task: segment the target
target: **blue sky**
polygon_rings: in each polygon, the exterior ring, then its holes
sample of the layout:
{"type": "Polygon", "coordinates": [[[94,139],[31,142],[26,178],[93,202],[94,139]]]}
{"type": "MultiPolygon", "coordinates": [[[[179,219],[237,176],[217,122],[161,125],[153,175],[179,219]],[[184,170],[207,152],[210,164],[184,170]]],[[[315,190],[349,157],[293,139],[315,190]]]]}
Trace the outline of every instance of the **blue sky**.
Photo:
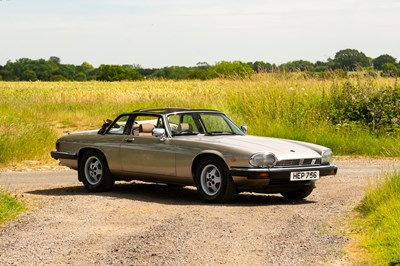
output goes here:
{"type": "Polygon", "coordinates": [[[222,60],[230,61],[239,60],[246,62],[259,60],[279,64],[294,60],[325,61],[339,50],[349,48],[356,49],[373,58],[383,54],[389,54],[400,60],[400,0],[394,0],[279,0],[203,0],[199,1],[185,0],[112,0],[71,0],[67,1],[43,0],[0,0],[0,65],[4,65],[7,61],[25,57],[34,59],[58,56],[64,64],[80,64],[85,61],[97,66],[101,64],[139,64],[144,67],[157,67],[177,65],[192,66],[199,62],[215,63],[222,60]]]}

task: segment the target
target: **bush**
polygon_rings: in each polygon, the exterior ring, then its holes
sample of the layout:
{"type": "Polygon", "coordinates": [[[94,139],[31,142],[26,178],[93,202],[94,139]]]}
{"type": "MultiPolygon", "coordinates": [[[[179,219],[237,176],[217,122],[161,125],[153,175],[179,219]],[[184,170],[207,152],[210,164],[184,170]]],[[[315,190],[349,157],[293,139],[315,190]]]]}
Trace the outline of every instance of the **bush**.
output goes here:
{"type": "Polygon", "coordinates": [[[400,76],[400,69],[397,68],[396,65],[389,63],[382,65],[382,70],[381,75],[384,77],[395,77],[400,76]]]}
{"type": "Polygon", "coordinates": [[[210,72],[212,77],[229,78],[241,78],[241,79],[245,78],[249,78],[254,72],[252,68],[249,65],[239,61],[230,62],[222,61],[210,68],[210,72]]]}
{"type": "Polygon", "coordinates": [[[329,101],[327,112],[330,120],[337,125],[360,124],[367,127],[373,132],[377,134],[385,133],[400,132],[400,86],[390,86],[378,89],[373,87],[359,84],[358,85],[354,85],[347,81],[342,87],[336,85],[332,92],[332,96],[329,101]]]}

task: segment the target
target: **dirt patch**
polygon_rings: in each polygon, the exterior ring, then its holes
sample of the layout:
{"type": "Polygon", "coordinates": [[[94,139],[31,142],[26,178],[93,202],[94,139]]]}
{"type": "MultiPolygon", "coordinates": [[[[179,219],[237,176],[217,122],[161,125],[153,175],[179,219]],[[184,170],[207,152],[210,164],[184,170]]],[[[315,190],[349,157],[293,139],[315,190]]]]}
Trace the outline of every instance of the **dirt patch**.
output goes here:
{"type": "Polygon", "coordinates": [[[229,204],[206,204],[202,202],[195,189],[189,187],[179,188],[162,185],[137,182],[117,184],[113,192],[96,194],[88,193],[80,183],[76,182],[76,172],[63,170],[16,173],[10,172],[0,174],[0,181],[7,179],[9,188],[20,193],[29,201],[35,202],[35,208],[3,226],[0,230],[0,265],[183,265],[310,265],[349,264],[341,249],[349,240],[340,234],[341,222],[361,199],[369,177],[379,175],[382,170],[399,167],[399,160],[375,160],[342,158],[336,161],[340,171],[337,176],[323,178],[317,182],[317,188],[305,201],[291,201],[277,195],[245,193],[236,195],[229,204]],[[48,182],[59,178],[63,182],[57,183],[48,182]]]}

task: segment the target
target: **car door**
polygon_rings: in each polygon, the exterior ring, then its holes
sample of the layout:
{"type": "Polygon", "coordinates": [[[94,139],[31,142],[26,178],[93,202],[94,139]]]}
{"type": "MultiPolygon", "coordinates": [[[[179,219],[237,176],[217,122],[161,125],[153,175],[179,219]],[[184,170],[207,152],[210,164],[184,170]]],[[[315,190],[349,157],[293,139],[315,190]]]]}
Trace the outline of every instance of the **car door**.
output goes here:
{"type": "Polygon", "coordinates": [[[122,169],[125,173],[128,173],[133,176],[138,176],[153,177],[156,179],[161,176],[168,176],[172,177],[176,175],[175,164],[175,153],[173,145],[171,145],[169,139],[161,139],[152,135],[150,129],[158,127],[165,127],[161,116],[149,115],[136,115],[134,121],[131,134],[121,143],[121,147],[120,149],[122,169]],[[143,131],[148,130],[145,132],[139,132],[142,127],[143,131]]]}

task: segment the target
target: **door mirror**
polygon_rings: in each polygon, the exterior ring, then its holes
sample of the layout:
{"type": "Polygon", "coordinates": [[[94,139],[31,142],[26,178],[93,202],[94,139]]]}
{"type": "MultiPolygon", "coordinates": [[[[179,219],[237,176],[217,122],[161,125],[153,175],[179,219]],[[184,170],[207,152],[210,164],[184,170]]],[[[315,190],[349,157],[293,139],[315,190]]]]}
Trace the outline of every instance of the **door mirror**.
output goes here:
{"type": "Polygon", "coordinates": [[[160,138],[161,141],[164,141],[165,139],[165,129],[163,128],[154,128],[152,131],[152,135],[158,138],[160,138]]]}
{"type": "Polygon", "coordinates": [[[101,128],[97,133],[100,134],[104,134],[107,129],[111,124],[113,121],[109,119],[105,119],[107,120],[104,120],[104,123],[101,128]]]}
{"type": "Polygon", "coordinates": [[[241,126],[241,128],[242,132],[246,134],[246,133],[248,129],[249,128],[245,125],[241,126]]]}

